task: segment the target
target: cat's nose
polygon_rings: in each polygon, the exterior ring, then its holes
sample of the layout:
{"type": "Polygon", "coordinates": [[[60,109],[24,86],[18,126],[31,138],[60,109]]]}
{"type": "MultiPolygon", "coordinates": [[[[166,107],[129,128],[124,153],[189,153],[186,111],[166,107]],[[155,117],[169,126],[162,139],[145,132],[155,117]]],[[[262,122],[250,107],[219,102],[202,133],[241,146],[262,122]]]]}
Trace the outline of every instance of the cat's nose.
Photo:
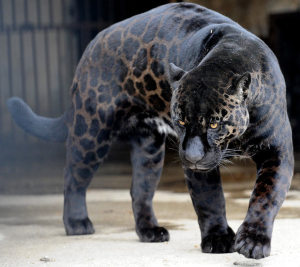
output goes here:
{"type": "Polygon", "coordinates": [[[191,138],[188,140],[185,152],[185,159],[191,163],[195,164],[203,159],[204,155],[205,155],[204,150],[203,144],[198,136],[194,136],[196,137],[191,138]]]}

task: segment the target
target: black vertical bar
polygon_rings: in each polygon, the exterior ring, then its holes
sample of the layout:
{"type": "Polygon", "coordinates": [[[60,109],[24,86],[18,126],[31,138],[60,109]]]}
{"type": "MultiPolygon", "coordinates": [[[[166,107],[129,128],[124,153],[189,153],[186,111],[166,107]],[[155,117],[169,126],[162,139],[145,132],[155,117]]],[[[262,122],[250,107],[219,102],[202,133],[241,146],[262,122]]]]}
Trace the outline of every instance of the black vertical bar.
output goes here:
{"type": "Polygon", "coordinates": [[[0,0],[0,28],[4,29],[4,25],[3,12],[3,7],[2,0],[0,0]]]}
{"type": "Polygon", "coordinates": [[[66,17],[67,19],[66,5],[65,0],[61,0],[62,10],[62,23],[65,28],[66,24],[66,20],[67,22],[66,17]]]}
{"type": "Polygon", "coordinates": [[[32,48],[33,62],[34,80],[35,104],[36,109],[39,114],[40,109],[39,102],[39,97],[38,82],[37,65],[36,48],[35,31],[33,28],[31,32],[32,48]]]}
{"type": "MultiPolygon", "coordinates": [[[[8,30],[7,35],[8,57],[9,64],[8,68],[9,74],[8,73],[9,79],[9,84],[10,92],[10,96],[12,96],[14,95],[13,91],[13,87],[12,68],[12,60],[11,41],[11,34],[10,30],[8,30]]],[[[15,29],[16,25],[16,19],[15,4],[15,0],[12,0],[11,4],[12,10],[12,29],[15,29]]],[[[16,141],[16,133],[12,128],[12,140],[15,141],[16,141]]]]}
{"type": "Polygon", "coordinates": [[[101,11],[102,13],[101,6],[101,1],[96,1],[96,13],[98,14],[97,21],[100,22],[99,18],[101,18],[102,19],[101,11]]]}
{"type": "Polygon", "coordinates": [[[9,95],[12,96],[13,96],[13,92],[12,75],[12,61],[11,44],[11,33],[9,29],[7,32],[7,46],[8,54],[7,52],[8,60],[8,72],[9,88],[9,95]]]}
{"type": "MultiPolygon", "coordinates": [[[[82,5],[81,1],[77,0],[75,0],[74,3],[74,18],[73,18],[75,23],[80,23],[82,21],[81,17],[80,10],[82,10],[81,5],[82,5]]],[[[76,50],[77,54],[80,46],[80,32],[78,28],[74,27],[72,27],[72,30],[70,30],[72,38],[73,39],[73,33],[75,37],[76,35],[77,52],[76,50]]],[[[74,47],[73,41],[71,43],[72,49],[76,49],[74,47]]],[[[74,57],[72,57],[72,60],[74,60],[74,57]]],[[[76,57],[76,61],[77,63],[77,59],[76,57]]],[[[73,54],[74,56],[74,53],[73,54]]]]}
{"type": "MultiPolygon", "coordinates": [[[[11,33],[9,29],[7,32],[7,47],[8,65],[8,77],[9,91],[9,95],[10,97],[13,96],[13,90],[12,73],[12,60],[11,43],[11,33]]],[[[16,141],[15,140],[15,132],[12,127],[11,131],[11,134],[12,140],[16,141]]],[[[15,126],[11,126],[13,127],[15,126]]]]}
{"type": "Polygon", "coordinates": [[[24,47],[23,34],[22,29],[19,30],[20,42],[20,59],[21,63],[20,65],[21,73],[22,89],[21,87],[22,93],[22,98],[26,100],[26,85],[25,70],[24,53],[24,47]]]}
{"type": "MultiPolygon", "coordinates": [[[[44,35],[44,40],[45,54],[45,58],[46,76],[46,83],[47,89],[46,87],[47,92],[48,102],[50,106],[49,105],[49,109],[52,116],[53,112],[52,114],[53,107],[52,100],[52,90],[50,72],[50,66],[49,61],[50,63],[49,48],[49,40],[48,36],[49,32],[49,29],[45,28],[44,29],[43,31],[44,35]]],[[[49,0],[48,3],[49,18],[51,23],[52,10],[51,12],[51,0],[49,0]]]]}
{"type": "MultiPolygon", "coordinates": [[[[89,39],[90,29],[87,27],[82,27],[81,30],[82,45],[81,46],[81,55],[84,50],[87,42],[88,37],[89,39]]],[[[89,23],[90,1],[91,0],[88,0],[84,2],[84,17],[83,24],[87,25],[89,23]]]]}
{"type": "Polygon", "coordinates": [[[25,24],[28,24],[28,1],[26,0],[24,0],[24,10],[25,24]]]}
{"type": "Polygon", "coordinates": [[[46,82],[47,90],[48,100],[50,104],[50,107],[51,115],[53,114],[52,111],[52,95],[51,88],[52,90],[51,83],[50,73],[49,60],[49,45],[48,34],[48,30],[46,29],[44,29],[44,36],[45,52],[45,56],[46,74],[46,82]]]}
{"type": "Polygon", "coordinates": [[[14,30],[16,26],[16,15],[15,4],[15,0],[12,0],[11,4],[12,2],[12,13],[13,25],[12,23],[14,30]]]}
{"type": "Polygon", "coordinates": [[[53,1],[52,0],[48,0],[48,5],[49,9],[48,7],[49,13],[49,17],[51,27],[53,24],[53,6],[52,5],[53,1]]]}
{"type": "MultiPolygon", "coordinates": [[[[0,0],[0,28],[2,32],[4,30],[3,19],[3,9],[2,0],[0,0]]],[[[0,112],[0,127],[3,128],[5,127],[3,121],[2,116],[2,112],[0,112]]],[[[1,83],[2,85],[1,81],[2,75],[0,70],[0,89],[1,87],[1,83]]],[[[3,139],[2,137],[1,139],[1,133],[0,135],[0,139],[4,140],[3,139]]],[[[0,140],[0,145],[2,145],[1,142],[0,140]]],[[[0,48],[1,50],[1,46],[0,48]]]]}
{"type": "MultiPolygon", "coordinates": [[[[74,67],[77,62],[77,57],[75,60],[74,49],[74,41],[73,39],[75,35],[77,39],[78,37],[78,31],[73,27],[67,29],[68,35],[67,42],[67,46],[70,47],[69,52],[70,52],[69,63],[69,72],[70,76],[68,77],[72,76],[73,79],[74,71],[74,67]]],[[[78,11],[78,5],[77,1],[74,1],[73,4],[74,14],[72,18],[72,23],[77,22],[78,22],[79,18],[78,11]]],[[[76,43],[78,44],[79,43],[76,39],[76,43]]],[[[70,91],[67,92],[69,93],[68,96],[70,93],[70,91]]],[[[71,86],[70,84],[69,86],[71,86]]]]}
{"type": "MultiPolygon", "coordinates": [[[[34,65],[33,63],[34,69],[34,75],[35,93],[35,104],[37,112],[40,112],[41,108],[40,107],[39,95],[40,95],[39,91],[38,78],[39,80],[37,69],[37,63],[36,44],[36,36],[34,28],[32,31],[32,50],[34,65]]],[[[41,7],[40,0],[36,0],[36,4],[37,20],[37,27],[40,27],[41,25],[41,7]]]]}
{"type": "MultiPolygon", "coordinates": [[[[80,23],[84,23],[85,9],[85,3],[87,2],[78,0],[76,2],[76,10],[77,18],[76,16],[77,21],[75,22],[80,23]]],[[[76,27],[76,35],[78,35],[78,41],[77,52],[79,56],[82,52],[83,43],[83,39],[82,35],[83,31],[82,27],[76,27]]]]}
{"type": "Polygon", "coordinates": [[[74,55],[74,42],[73,40],[74,34],[77,38],[78,36],[78,34],[75,35],[76,31],[73,29],[74,30],[70,30],[69,33],[71,36],[72,37],[68,38],[68,42],[70,47],[70,56],[71,62],[70,60],[71,65],[70,66],[71,72],[71,76],[73,76],[74,72],[74,67],[77,63],[77,56],[75,60],[75,57],[77,55],[74,55]],[[70,41],[71,38],[71,43],[70,41]]]}
{"type": "MultiPolygon", "coordinates": [[[[4,126],[3,117],[2,119],[3,115],[3,112],[0,112],[0,129],[4,129],[5,125],[4,126]]],[[[0,132],[0,147],[2,147],[3,143],[2,145],[1,140],[5,139],[1,136],[1,130],[0,132]]],[[[1,76],[1,70],[0,73],[0,87],[2,83],[1,80],[2,76],[1,78],[2,74],[1,76]]]]}
{"type": "Polygon", "coordinates": [[[87,0],[83,3],[85,3],[84,6],[84,14],[83,12],[84,16],[84,20],[83,22],[85,23],[90,21],[90,18],[89,20],[91,10],[90,9],[90,0],[87,0]]]}
{"type": "MultiPolygon", "coordinates": [[[[4,31],[4,26],[3,11],[3,7],[2,0],[0,0],[0,27],[1,31],[4,31]]],[[[2,117],[2,112],[0,112],[0,126],[1,128],[4,127],[2,117]]],[[[1,72],[0,74],[0,80],[1,78],[1,72]]],[[[1,79],[0,81],[0,86],[1,84],[1,79]]]]}
{"type": "Polygon", "coordinates": [[[62,79],[61,74],[62,76],[61,65],[61,60],[62,58],[61,53],[60,40],[61,42],[60,35],[60,31],[58,28],[56,31],[57,39],[56,37],[57,45],[57,60],[58,66],[57,70],[58,74],[59,90],[59,94],[60,100],[59,98],[60,106],[60,111],[62,112],[64,109],[64,104],[63,100],[64,96],[63,93],[64,89],[62,83],[62,79]]]}
{"type": "MultiPolygon", "coordinates": [[[[22,29],[19,30],[20,44],[20,57],[21,65],[20,63],[21,73],[21,87],[22,97],[26,102],[26,90],[27,92],[26,85],[25,70],[24,53],[24,47],[23,34],[22,29]]],[[[28,140],[28,136],[24,133],[22,133],[22,135],[24,139],[24,141],[26,141],[28,140]]]]}
{"type": "Polygon", "coordinates": [[[121,18],[122,20],[126,18],[127,17],[127,13],[130,13],[128,12],[129,8],[127,8],[126,3],[125,1],[119,1],[120,7],[120,16],[119,20],[121,18]]]}
{"type": "Polygon", "coordinates": [[[109,2],[109,22],[111,25],[114,21],[114,1],[112,0],[110,1],[109,2]]]}
{"type": "MultiPolygon", "coordinates": [[[[66,11],[66,5],[65,0],[61,0],[62,12],[62,31],[57,31],[58,38],[57,41],[58,43],[57,48],[58,55],[57,53],[58,58],[58,62],[59,82],[60,102],[61,110],[59,111],[63,112],[65,109],[65,94],[62,92],[66,92],[65,91],[63,80],[61,76],[62,75],[61,70],[61,63],[62,59],[61,52],[63,48],[61,45],[61,41],[60,34],[65,33],[64,29],[66,25],[67,12],[66,11]]],[[[66,74],[65,78],[67,76],[66,74]]],[[[69,67],[70,69],[70,64],[69,67]]]]}
{"type": "Polygon", "coordinates": [[[38,27],[42,26],[41,25],[41,11],[40,0],[36,0],[37,14],[38,27]]]}
{"type": "Polygon", "coordinates": [[[80,35],[80,43],[79,52],[78,56],[81,57],[79,56],[83,53],[85,44],[86,34],[85,34],[87,30],[88,29],[86,29],[82,27],[79,29],[80,35]]]}

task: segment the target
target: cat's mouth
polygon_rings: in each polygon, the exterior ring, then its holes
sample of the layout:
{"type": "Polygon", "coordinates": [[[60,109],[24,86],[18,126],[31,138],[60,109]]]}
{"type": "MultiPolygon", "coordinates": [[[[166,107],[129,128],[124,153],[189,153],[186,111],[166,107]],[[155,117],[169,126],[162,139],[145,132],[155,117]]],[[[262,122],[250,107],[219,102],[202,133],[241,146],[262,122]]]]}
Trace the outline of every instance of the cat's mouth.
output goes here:
{"type": "Polygon", "coordinates": [[[208,168],[202,166],[192,165],[188,167],[190,168],[190,169],[202,171],[208,171],[212,169],[208,168]]]}
{"type": "Polygon", "coordinates": [[[192,163],[185,160],[184,159],[183,164],[185,167],[190,169],[194,171],[204,172],[208,172],[218,167],[219,165],[218,163],[213,161],[208,163],[209,162],[204,163],[200,162],[196,163],[192,163]]]}
{"type": "Polygon", "coordinates": [[[204,157],[204,159],[199,161],[195,163],[189,161],[183,158],[182,162],[185,167],[190,169],[194,171],[204,172],[208,172],[219,167],[226,166],[229,164],[232,164],[232,161],[230,161],[230,157],[248,157],[246,156],[238,154],[238,150],[234,151],[228,149],[219,154],[214,154],[213,156],[211,155],[204,157]]]}
{"type": "Polygon", "coordinates": [[[217,153],[209,152],[210,153],[206,153],[202,159],[197,161],[192,161],[187,159],[183,153],[181,156],[181,160],[185,168],[191,169],[191,170],[195,171],[204,172],[208,172],[216,168],[221,165],[220,161],[223,159],[217,153]]]}
{"type": "Polygon", "coordinates": [[[219,165],[213,165],[208,167],[206,166],[193,164],[189,164],[185,166],[192,170],[202,172],[208,172],[216,168],[219,165]]]}

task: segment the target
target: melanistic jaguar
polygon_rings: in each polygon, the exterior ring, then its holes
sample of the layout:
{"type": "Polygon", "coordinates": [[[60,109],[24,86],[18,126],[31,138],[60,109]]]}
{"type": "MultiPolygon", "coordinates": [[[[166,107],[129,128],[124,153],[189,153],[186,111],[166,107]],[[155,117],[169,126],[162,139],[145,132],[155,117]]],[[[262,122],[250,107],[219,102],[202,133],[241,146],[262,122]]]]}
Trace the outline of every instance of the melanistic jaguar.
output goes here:
{"type": "Polygon", "coordinates": [[[63,219],[67,235],[93,234],[94,230],[86,209],[86,191],[95,171],[108,153],[112,142],[117,138],[127,138],[132,144],[131,156],[133,168],[133,177],[131,190],[132,204],[136,225],[136,232],[142,242],[161,242],[169,240],[169,232],[164,228],[159,226],[152,207],[152,199],[162,171],[165,149],[166,134],[178,136],[178,146],[187,184],[198,219],[202,237],[201,247],[203,252],[214,253],[224,253],[236,251],[248,257],[258,259],[269,255],[274,220],[290,186],[293,173],[293,151],[291,127],[287,116],[285,82],[276,58],[264,42],[228,18],[201,6],[189,3],[175,3],[162,6],[115,24],[99,33],[88,45],[78,65],[71,89],[72,107],[59,118],[54,119],[37,116],[21,99],[11,98],[7,103],[15,122],[32,135],[51,141],[67,141],[67,161],[65,170],[64,205],[63,219]],[[252,157],[257,166],[257,177],[246,217],[236,234],[228,225],[225,213],[225,202],[220,179],[219,166],[230,157],[244,153],[252,157]]]}

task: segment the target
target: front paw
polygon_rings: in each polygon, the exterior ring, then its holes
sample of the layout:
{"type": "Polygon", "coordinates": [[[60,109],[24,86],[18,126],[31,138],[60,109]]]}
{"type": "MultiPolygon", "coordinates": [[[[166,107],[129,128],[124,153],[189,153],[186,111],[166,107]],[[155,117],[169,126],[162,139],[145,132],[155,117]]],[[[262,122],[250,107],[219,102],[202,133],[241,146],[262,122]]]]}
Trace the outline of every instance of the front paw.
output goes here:
{"type": "Polygon", "coordinates": [[[234,239],[235,235],[233,231],[229,226],[227,232],[229,233],[225,234],[211,234],[202,239],[201,245],[202,251],[202,252],[207,253],[231,253],[235,250],[233,249],[234,243],[234,239]]]}
{"type": "Polygon", "coordinates": [[[238,253],[242,254],[246,257],[248,258],[259,259],[266,257],[270,255],[271,246],[270,245],[271,239],[265,235],[263,234],[258,233],[253,230],[250,231],[248,226],[242,225],[241,225],[237,233],[235,243],[235,249],[238,253]]]}
{"type": "Polygon", "coordinates": [[[168,231],[163,227],[156,226],[154,227],[153,227],[137,229],[137,233],[141,242],[164,242],[169,241],[170,238],[169,235],[168,231]]]}
{"type": "Polygon", "coordinates": [[[64,220],[65,230],[67,235],[85,235],[92,234],[95,232],[93,226],[93,225],[89,218],[81,219],[73,219],[67,218],[69,219],[64,220]]]}

